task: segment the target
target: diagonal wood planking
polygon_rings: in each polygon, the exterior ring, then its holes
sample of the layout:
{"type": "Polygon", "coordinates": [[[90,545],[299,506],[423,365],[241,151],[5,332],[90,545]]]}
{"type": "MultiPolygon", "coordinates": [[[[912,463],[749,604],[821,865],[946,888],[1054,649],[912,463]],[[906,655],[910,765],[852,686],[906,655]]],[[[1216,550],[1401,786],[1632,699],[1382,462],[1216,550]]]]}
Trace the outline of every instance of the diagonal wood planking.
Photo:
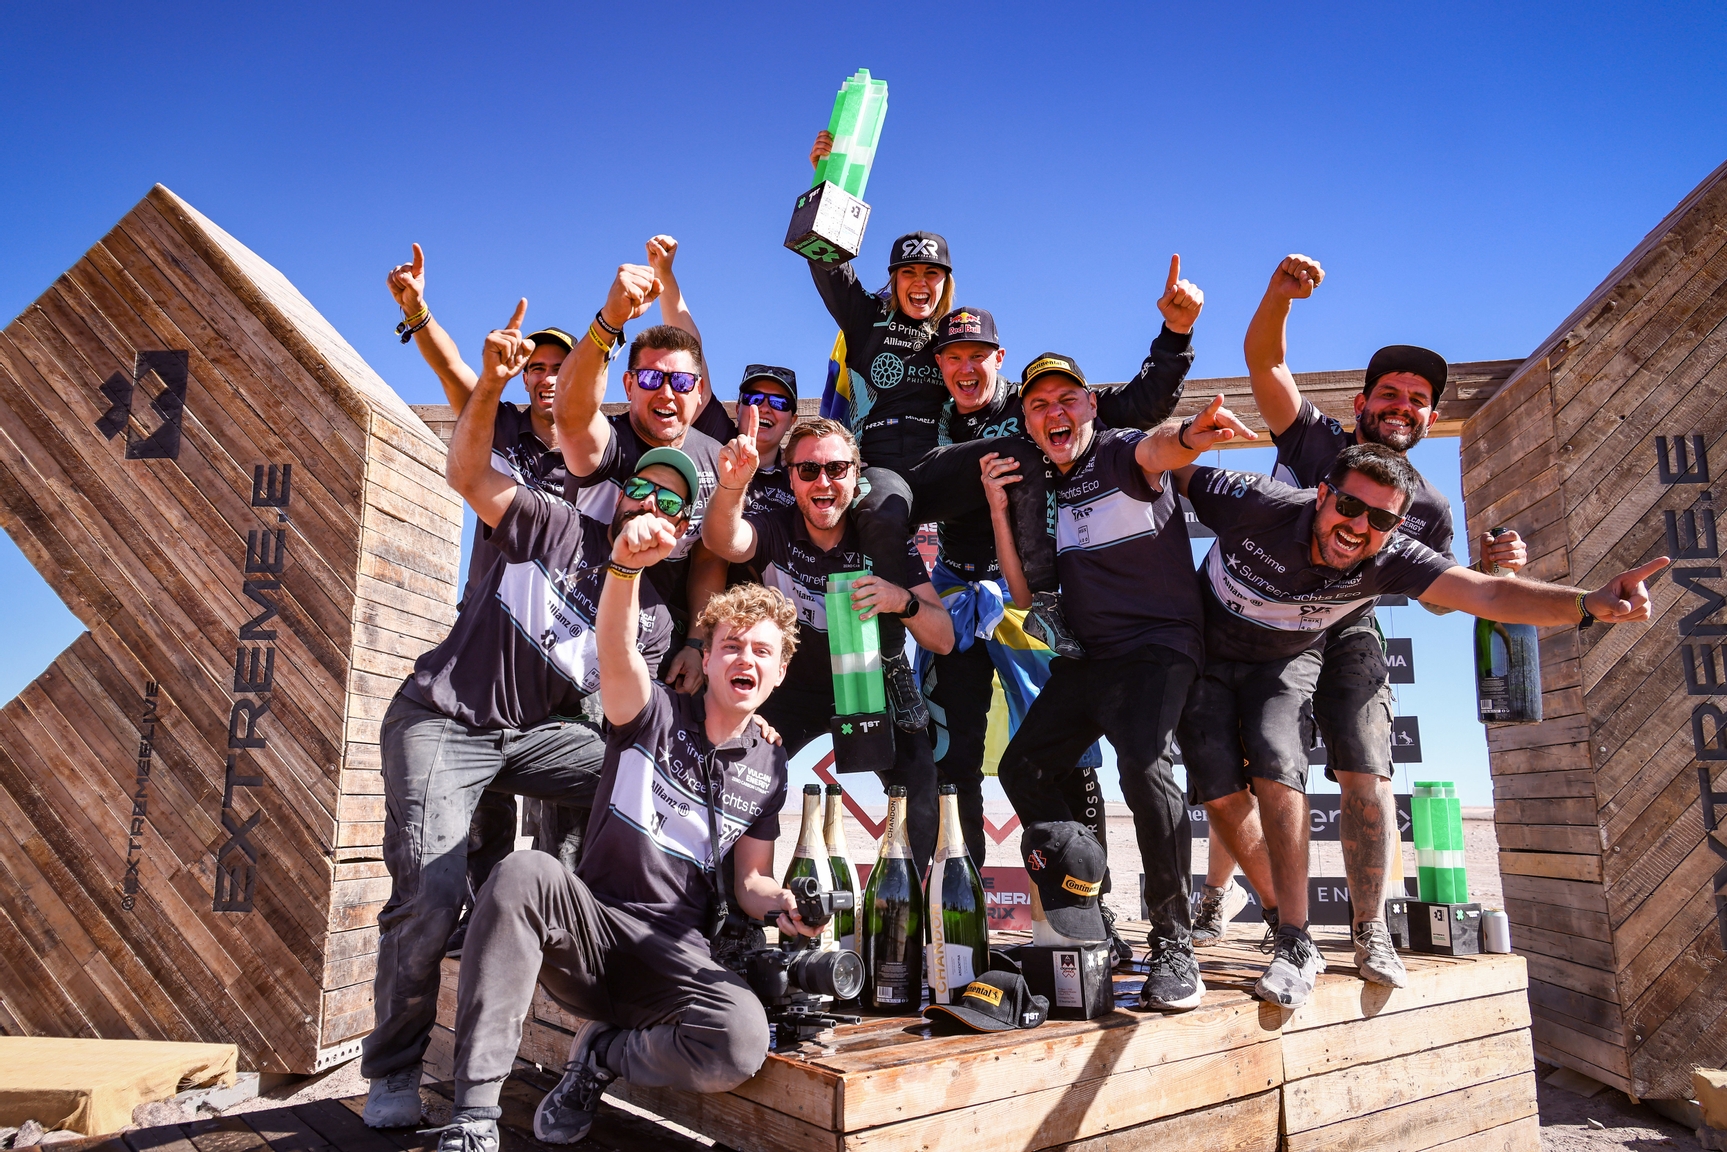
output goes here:
{"type": "Polygon", "coordinates": [[[377,725],[400,677],[455,619],[460,506],[442,479],[444,446],[280,273],[160,185],[0,335],[0,522],[89,630],[0,713],[0,1028],[42,1034],[236,1041],[249,1069],[307,1072],[370,1027],[377,912],[385,896],[377,725]],[[134,381],[140,352],[183,352],[187,375],[175,458],[127,458],[172,412],[174,383],[159,372],[134,381]],[[217,911],[218,856],[255,815],[258,826],[242,840],[258,853],[250,910],[217,911]],[[274,650],[274,680],[266,693],[236,682],[236,649],[274,650]],[[293,466],[288,507],[259,506],[257,467],[293,466]],[[249,544],[283,530],[287,561],[281,573],[247,571],[249,544]],[[238,787],[228,786],[230,743],[247,729],[235,701],[246,701],[265,746],[237,750],[238,787]],[[125,431],[109,437],[98,425],[115,405],[114,379],[134,388],[125,431]],[[238,641],[267,604],[274,640],[238,641]],[[137,803],[141,725],[151,734],[143,805],[137,803]],[[154,724],[145,717],[147,683],[159,684],[154,724]]]}
{"type": "MultiPolygon", "coordinates": [[[[1502,871],[1515,944],[1530,960],[1533,1031],[1538,1054],[1646,1097],[1685,1096],[1691,1064],[1719,1065],[1727,1056],[1727,973],[1715,887],[1727,840],[1705,836],[1700,765],[1716,790],[1727,790],[1720,760],[1699,760],[1692,722],[1694,708],[1723,698],[1687,693],[1680,645],[1720,643],[1694,631],[1703,596],[1665,576],[1652,586],[1655,620],[1642,627],[1545,630],[1542,646],[1545,723],[1489,728],[1502,871]]],[[[1506,523],[1529,537],[1536,575],[1592,588],[1615,572],[1670,551],[1665,518],[1714,509],[1714,490],[1727,464],[1727,167],[1723,164],[1674,209],[1464,425],[1464,489],[1471,534],[1506,523]],[[1675,484],[1659,474],[1656,437],[1690,437],[1703,436],[1712,484],[1675,484]]],[[[1707,549],[1675,567],[1719,570],[1718,549],[1707,549]]]]}

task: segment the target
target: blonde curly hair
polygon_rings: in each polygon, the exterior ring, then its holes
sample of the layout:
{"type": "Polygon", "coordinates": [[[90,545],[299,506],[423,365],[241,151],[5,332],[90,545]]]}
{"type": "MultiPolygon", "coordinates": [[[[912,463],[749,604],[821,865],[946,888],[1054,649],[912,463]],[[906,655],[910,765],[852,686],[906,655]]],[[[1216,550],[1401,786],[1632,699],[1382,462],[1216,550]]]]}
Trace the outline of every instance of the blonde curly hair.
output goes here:
{"type": "Polygon", "coordinates": [[[742,583],[729,588],[711,598],[698,616],[696,626],[706,630],[711,638],[720,622],[729,625],[733,631],[744,631],[764,620],[771,620],[782,634],[781,658],[783,667],[791,659],[796,649],[798,640],[796,608],[789,599],[777,590],[753,583],[742,583]]]}

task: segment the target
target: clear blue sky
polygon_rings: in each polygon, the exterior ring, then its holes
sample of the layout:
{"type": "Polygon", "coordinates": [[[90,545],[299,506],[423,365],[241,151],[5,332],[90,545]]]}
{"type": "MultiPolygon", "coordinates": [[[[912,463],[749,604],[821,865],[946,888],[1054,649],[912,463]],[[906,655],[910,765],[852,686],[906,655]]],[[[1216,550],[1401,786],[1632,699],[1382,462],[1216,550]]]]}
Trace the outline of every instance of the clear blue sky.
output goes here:
{"type": "MultiPolygon", "coordinates": [[[[0,315],[14,316],[159,180],[277,265],[411,403],[440,398],[430,374],[389,332],[397,318],[381,279],[416,239],[428,249],[432,307],[468,351],[526,294],[532,322],[578,325],[597,307],[613,268],[660,230],[684,242],[678,265],[724,396],[746,360],[788,363],[814,385],[833,334],[798,259],[780,247],[792,200],[809,183],[805,154],[841,79],[861,65],[890,82],[890,108],[867,198],[875,209],[861,264],[873,285],[892,236],[917,227],[947,234],[963,302],[994,310],[1015,368],[1045,346],[1073,351],[1096,380],[1129,376],[1156,329],[1155,300],[1170,251],[1207,292],[1195,376],[1241,372],[1240,334],[1276,258],[1295,249],[1320,257],[1331,275],[1294,330],[1297,369],[1358,367],[1383,342],[1426,343],[1458,361],[1527,353],[1683,194],[1727,155],[1727,10],[1718,5],[1342,5],[1319,9],[1289,5],[933,6],[469,6],[419,5],[11,5],[0,50],[0,315]]],[[[1459,648],[1441,687],[1426,675],[1462,640],[1407,611],[1395,626],[1416,636],[1421,714],[1432,768],[1443,762],[1485,802],[1484,761],[1459,648]]],[[[24,686],[76,633],[76,625],[9,544],[0,543],[1,698],[24,686]]],[[[1455,442],[1439,442],[1419,462],[1455,493],[1455,442]]]]}

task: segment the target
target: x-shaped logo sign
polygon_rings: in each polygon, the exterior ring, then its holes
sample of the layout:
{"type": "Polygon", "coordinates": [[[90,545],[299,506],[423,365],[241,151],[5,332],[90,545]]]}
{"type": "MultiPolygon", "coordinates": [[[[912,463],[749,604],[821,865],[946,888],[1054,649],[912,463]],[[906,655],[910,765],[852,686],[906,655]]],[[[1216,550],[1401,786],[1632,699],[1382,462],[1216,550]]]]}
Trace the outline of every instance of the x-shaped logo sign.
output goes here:
{"type": "MultiPolygon", "coordinates": [[[[843,796],[844,804],[853,817],[868,831],[872,839],[880,840],[885,828],[885,820],[874,820],[869,816],[850,791],[844,791],[843,796]]],[[[996,843],[1001,843],[1021,826],[1017,814],[1000,825],[994,824],[986,815],[983,819],[984,832],[996,843]]],[[[813,766],[813,771],[825,784],[832,785],[838,784],[833,771],[834,756],[831,750],[813,766]]]]}

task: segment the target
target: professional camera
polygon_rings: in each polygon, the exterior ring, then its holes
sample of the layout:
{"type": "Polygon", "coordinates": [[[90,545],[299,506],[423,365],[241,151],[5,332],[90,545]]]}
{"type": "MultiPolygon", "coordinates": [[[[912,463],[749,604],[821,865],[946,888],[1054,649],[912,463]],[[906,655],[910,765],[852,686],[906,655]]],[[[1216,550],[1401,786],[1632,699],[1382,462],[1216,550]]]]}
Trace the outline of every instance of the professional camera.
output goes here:
{"type": "MultiPolygon", "coordinates": [[[[864,972],[861,957],[851,950],[822,950],[818,938],[795,936],[776,947],[765,945],[765,921],[749,921],[742,934],[730,931],[716,944],[715,955],[724,965],[744,977],[766,1010],[769,1022],[775,1025],[776,1046],[811,1039],[839,1023],[859,1023],[860,1016],[836,1014],[824,1010],[834,1001],[854,1000],[862,991],[864,972]]],[[[824,926],[837,911],[852,910],[856,901],[850,891],[824,892],[815,877],[794,877],[788,885],[796,900],[799,917],[810,927],[824,926]]]]}

